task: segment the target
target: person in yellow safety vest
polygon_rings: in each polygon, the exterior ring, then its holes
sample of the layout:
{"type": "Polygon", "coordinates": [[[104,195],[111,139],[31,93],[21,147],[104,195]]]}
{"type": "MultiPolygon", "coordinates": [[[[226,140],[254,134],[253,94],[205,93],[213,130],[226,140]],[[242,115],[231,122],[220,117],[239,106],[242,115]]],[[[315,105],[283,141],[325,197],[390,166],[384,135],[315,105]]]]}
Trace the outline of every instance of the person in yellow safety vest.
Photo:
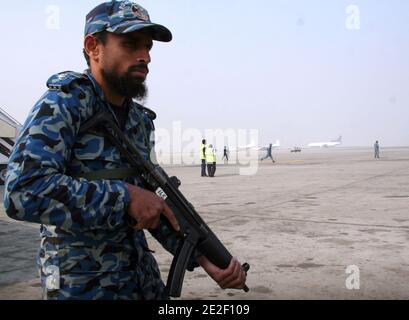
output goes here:
{"type": "Polygon", "coordinates": [[[203,138],[202,143],[200,148],[201,164],[201,176],[203,177],[207,177],[206,170],[206,140],[204,139],[203,138]]]}
{"type": "Polygon", "coordinates": [[[208,148],[206,148],[206,159],[209,177],[214,177],[216,170],[216,151],[211,144],[210,144],[208,148]]]}

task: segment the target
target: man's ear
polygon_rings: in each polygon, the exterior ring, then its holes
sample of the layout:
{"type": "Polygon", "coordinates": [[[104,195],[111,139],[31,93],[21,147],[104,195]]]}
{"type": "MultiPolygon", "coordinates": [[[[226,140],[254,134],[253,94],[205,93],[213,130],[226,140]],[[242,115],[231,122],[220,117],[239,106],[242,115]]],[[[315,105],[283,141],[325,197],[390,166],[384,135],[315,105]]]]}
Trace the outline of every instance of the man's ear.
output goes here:
{"type": "Polygon", "coordinates": [[[93,36],[91,35],[87,35],[84,40],[84,49],[87,54],[91,60],[98,62],[100,53],[99,41],[93,36]]]}

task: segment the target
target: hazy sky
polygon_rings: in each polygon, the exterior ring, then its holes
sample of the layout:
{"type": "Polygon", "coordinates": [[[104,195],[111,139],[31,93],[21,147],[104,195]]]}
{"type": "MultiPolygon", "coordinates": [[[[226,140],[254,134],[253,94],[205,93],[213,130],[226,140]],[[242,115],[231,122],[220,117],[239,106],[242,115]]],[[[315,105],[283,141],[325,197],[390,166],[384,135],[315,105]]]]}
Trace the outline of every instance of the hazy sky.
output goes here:
{"type": "MultiPolygon", "coordinates": [[[[158,43],[154,45],[148,83],[150,92],[146,105],[158,113],[157,127],[172,129],[172,121],[182,121],[182,129],[195,128],[200,130],[216,128],[259,129],[263,144],[280,139],[284,146],[303,146],[312,141],[327,141],[342,135],[346,146],[372,145],[377,138],[383,146],[400,146],[409,144],[409,0],[359,0],[353,1],[331,0],[246,0],[171,0],[145,0],[137,2],[148,10],[153,21],[165,25],[173,32],[174,41],[168,44],[158,43]]],[[[0,106],[23,123],[33,105],[44,92],[46,80],[54,73],[67,70],[81,71],[87,68],[82,53],[83,32],[85,15],[101,1],[42,0],[13,2],[1,0],[0,30],[2,43],[0,53],[1,68],[0,79],[1,87],[0,106]]]]}

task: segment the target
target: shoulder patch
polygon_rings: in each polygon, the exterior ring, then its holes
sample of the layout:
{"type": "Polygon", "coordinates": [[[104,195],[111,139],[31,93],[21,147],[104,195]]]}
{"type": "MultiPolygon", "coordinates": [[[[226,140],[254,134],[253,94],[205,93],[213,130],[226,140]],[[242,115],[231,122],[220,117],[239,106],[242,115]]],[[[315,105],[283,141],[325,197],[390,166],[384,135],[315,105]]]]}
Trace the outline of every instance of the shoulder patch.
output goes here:
{"type": "Polygon", "coordinates": [[[88,77],[84,74],[71,71],[66,71],[54,75],[49,78],[47,82],[47,87],[51,90],[53,90],[62,91],[66,93],[70,91],[71,87],[74,83],[79,83],[87,81],[89,81],[88,77]]]}

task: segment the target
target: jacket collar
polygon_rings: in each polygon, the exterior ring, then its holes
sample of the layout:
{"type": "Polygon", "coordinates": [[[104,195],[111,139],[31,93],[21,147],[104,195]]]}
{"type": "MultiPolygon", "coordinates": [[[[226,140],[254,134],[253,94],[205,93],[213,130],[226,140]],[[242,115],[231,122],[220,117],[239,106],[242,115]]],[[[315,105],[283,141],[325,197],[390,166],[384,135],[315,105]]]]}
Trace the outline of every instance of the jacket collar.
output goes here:
{"type": "Polygon", "coordinates": [[[101,86],[99,84],[95,78],[92,74],[90,69],[86,69],[84,72],[84,73],[90,80],[94,88],[97,95],[105,102],[107,102],[106,98],[101,86]]]}

